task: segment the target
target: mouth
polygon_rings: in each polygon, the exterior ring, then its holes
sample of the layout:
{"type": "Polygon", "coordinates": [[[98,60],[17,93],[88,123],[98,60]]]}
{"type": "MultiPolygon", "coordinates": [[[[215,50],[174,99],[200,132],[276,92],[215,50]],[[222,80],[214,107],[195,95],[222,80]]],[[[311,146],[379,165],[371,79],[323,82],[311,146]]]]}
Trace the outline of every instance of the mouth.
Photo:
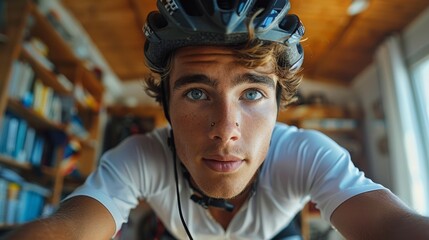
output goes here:
{"type": "Polygon", "coordinates": [[[244,160],[236,157],[211,157],[209,158],[203,158],[203,161],[206,166],[212,170],[216,172],[227,173],[235,171],[243,164],[244,160]]]}

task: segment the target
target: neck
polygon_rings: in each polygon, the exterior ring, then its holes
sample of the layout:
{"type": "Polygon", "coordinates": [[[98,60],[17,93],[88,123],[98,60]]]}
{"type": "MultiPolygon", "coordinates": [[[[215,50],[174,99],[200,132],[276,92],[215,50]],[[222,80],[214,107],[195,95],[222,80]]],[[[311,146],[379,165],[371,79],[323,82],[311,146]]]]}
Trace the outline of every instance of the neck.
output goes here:
{"type": "Polygon", "coordinates": [[[228,199],[230,200],[228,201],[234,205],[234,207],[233,211],[229,212],[224,210],[224,209],[213,207],[208,207],[208,209],[212,217],[222,226],[224,230],[226,230],[233,218],[237,213],[242,206],[248,199],[252,191],[252,185],[254,184],[250,184],[244,191],[237,196],[232,199],[228,199]]]}
{"type": "Polygon", "coordinates": [[[245,189],[236,196],[232,198],[228,199],[219,198],[215,198],[207,196],[204,192],[199,189],[190,175],[185,168],[184,175],[192,189],[195,191],[191,196],[191,199],[203,207],[207,209],[209,207],[214,207],[231,212],[235,209],[239,209],[245,200],[255,191],[256,183],[256,179],[257,173],[254,177],[250,182],[245,188],[245,189]]]}

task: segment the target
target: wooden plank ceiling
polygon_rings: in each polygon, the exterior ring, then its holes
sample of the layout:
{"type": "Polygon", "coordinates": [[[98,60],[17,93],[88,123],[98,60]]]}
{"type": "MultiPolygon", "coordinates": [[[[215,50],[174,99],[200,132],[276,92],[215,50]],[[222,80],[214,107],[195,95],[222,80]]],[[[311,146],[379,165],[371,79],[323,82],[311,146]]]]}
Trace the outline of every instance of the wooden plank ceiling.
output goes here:
{"type": "MultiPolygon", "coordinates": [[[[360,14],[351,17],[346,12],[352,0],[291,0],[292,8],[290,12],[299,15],[306,28],[306,39],[303,43],[305,51],[304,76],[312,80],[335,83],[341,85],[349,85],[356,75],[372,62],[376,47],[389,35],[395,32],[399,32],[418,16],[429,4],[429,0],[371,0],[368,8],[360,14]]],[[[76,0],[62,0],[63,4],[81,23],[102,53],[113,70],[121,80],[126,81],[141,79],[148,73],[143,61],[143,51],[144,35],[141,30],[147,14],[156,8],[156,0],[112,0],[98,1],[76,0]]]]}

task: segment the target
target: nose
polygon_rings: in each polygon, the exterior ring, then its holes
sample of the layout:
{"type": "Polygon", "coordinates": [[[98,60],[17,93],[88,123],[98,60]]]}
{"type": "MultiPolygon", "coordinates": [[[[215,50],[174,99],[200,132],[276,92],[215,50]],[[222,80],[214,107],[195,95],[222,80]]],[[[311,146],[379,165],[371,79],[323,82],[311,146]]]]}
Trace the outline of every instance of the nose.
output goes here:
{"type": "Polygon", "coordinates": [[[241,135],[241,112],[238,105],[237,107],[235,104],[227,103],[223,103],[216,107],[213,112],[211,117],[212,121],[207,124],[210,129],[209,134],[210,139],[220,141],[224,143],[231,141],[236,141],[240,139],[241,135]]]}

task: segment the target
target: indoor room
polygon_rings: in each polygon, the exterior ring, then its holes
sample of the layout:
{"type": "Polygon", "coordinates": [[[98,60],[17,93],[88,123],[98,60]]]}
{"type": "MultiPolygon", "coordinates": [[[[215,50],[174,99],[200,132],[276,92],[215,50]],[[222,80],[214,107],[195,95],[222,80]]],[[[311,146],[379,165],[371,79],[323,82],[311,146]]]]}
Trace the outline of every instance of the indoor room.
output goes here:
{"type": "MultiPolygon", "coordinates": [[[[280,239],[331,240],[352,238],[335,217],[349,200],[368,192],[388,191],[386,198],[396,196],[410,211],[423,219],[416,228],[429,226],[429,6],[428,0],[284,0],[280,1],[172,0],[0,0],[0,238],[20,229],[30,228],[32,222],[54,216],[62,203],[71,202],[73,198],[91,199],[91,209],[102,208],[110,227],[105,233],[115,240],[168,239],[199,239],[210,231],[223,233],[209,239],[280,239]],[[270,41],[292,50],[283,57],[269,58],[293,74],[283,73],[282,80],[301,79],[299,84],[273,82],[272,75],[240,64],[252,57],[237,54],[244,42],[237,42],[238,30],[247,39],[251,31],[265,43],[270,41]],[[296,169],[304,180],[289,176],[292,170],[277,175],[263,174],[276,166],[268,160],[295,147],[300,151],[287,157],[297,162],[304,158],[313,165],[296,169]],[[209,170],[202,170],[186,159],[204,144],[199,129],[215,134],[212,140],[231,147],[219,153],[201,157],[209,170]],[[141,162],[160,147],[170,166],[161,167],[167,175],[157,174],[154,168],[144,168],[141,162]],[[260,158],[259,165],[247,159],[238,161],[226,152],[246,148],[260,158]],[[332,183],[334,178],[342,179],[343,171],[327,172],[342,163],[354,178],[332,183]],[[229,199],[241,207],[218,218],[216,204],[228,210],[229,199]],[[256,212],[243,216],[256,200],[273,212],[256,212]],[[319,192],[312,188],[328,189],[331,183],[348,194],[333,200],[334,190],[319,192]],[[228,197],[223,182],[229,181],[242,190],[228,197]],[[303,134],[295,139],[278,136],[278,128],[303,134]],[[147,151],[135,152],[127,144],[139,138],[147,151]],[[158,196],[171,178],[172,197],[158,196]],[[335,146],[333,150],[311,152],[312,145],[335,146]],[[274,191],[276,180],[293,199],[274,191]],[[200,235],[195,232],[200,221],[211,226],[200,235]],[[215,52],[233,50],[237,60],[229,66],[226,62],[233,54],[215,52]],[[345,160],[333,160],[325,165],[318,162],[333,155],[345,160]],[[241,235],[245,225],[252,228],[257,235],[241,235]],[[221,64],[214,60],[198,61],[208,53],[212,53],[221,64]],[[178,189],[195,194],[180,197],[178,189]],[[273,139],[286,139],[284,145],[278,146],[273,139]],[[234,176],[248,167],[254,172],[234,176]],[[163,146],[158,146],[153,141],[162,137],[163,146]],[[295,184],[303,187],[296,191],[303,195],[295,196],[295,184]],[[128,161],[144,169],[136,176],[138,170],[128,161]],[[204,178],[211,179],[213,183],[200,183],[204,178]],[[274,188],[264,192],[265,183],[274,188]],[[145,173],[153,182],[142,180],[145,173]],[[294,232],[286,236],[283,228],[294,232]],[[249,72],[234,78],[239,71],[249,72]],[[99,195],[92,198],[91,189],[99,195]],[[190,205],[199,209],[187,211],[190,205]],[[152,79],[151,89],[145,89],[152,79]],[[223,176],[221,181],[213,176],[223,176]]],[[[148,166],[162,166],[162,162],[155,158],[148,166]]]]}

